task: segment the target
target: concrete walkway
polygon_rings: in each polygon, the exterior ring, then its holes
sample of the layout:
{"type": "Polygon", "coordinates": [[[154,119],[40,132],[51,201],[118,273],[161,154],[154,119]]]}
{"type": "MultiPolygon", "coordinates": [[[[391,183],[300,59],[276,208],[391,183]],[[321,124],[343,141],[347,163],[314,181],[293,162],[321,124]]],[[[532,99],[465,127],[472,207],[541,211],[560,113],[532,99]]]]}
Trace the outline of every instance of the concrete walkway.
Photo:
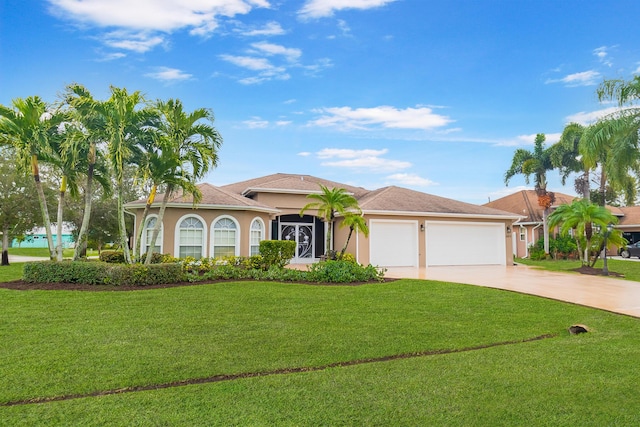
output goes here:
{"type": "Polygon", "coordinates": [[[36,261],[45,261],[50,259],[47,257],[41,257],[23,256],[13,255],[9,254],[9,263],[18,263],[36,261]]]}
{"type": "Polygon", "coordinates": [[[640,317],[640,282],[629,281],[601,276],[596,276],[546,271],[523,265],[515,266],[478,266],[411,268],[389,268],[385,276],[393,278],[415,278],[469,284],[508,290],[545,297],[633,316],[640,317]]]}

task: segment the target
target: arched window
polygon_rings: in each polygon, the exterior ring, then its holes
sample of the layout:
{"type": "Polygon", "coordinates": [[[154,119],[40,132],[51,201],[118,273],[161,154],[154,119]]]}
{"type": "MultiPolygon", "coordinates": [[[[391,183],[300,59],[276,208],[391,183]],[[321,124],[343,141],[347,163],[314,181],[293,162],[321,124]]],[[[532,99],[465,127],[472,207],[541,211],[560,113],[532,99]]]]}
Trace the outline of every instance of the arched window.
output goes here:
{"type": "Polygon", "coordinates": [[[179,249],[178,253],[180,258],[184,258],[188,256],[198,259],[202,258],[203,254],[204,240],[204,226],[201,220],[195,217],[190,216],[185,218],[180,222],[179,229],[179,249]]]}
{"type": "MultiPolygon", "coordinates": [[[[143,232],[142,239],[142,253],[148,253],[151,242],[153,230],[157,222],[157,216],[153,216],[147,218],[145,227],[143,232]]],[[[153,252],[162,253],[162,245],[163,235],[162,224],[161,226],[160,231],[157,237],[153,252]]]]}
{"type": "Polygon", "coordinates": [[[250,256],[257,255],[259,254],[259,249],[260,241],[264,239],[264,234],[265,228],[264,224],[262,220],[257,218],[252,221],[250,232],[250,256]]]}
{"type": "Polygon", "coordinates": [[[215,222],[213,228],[213,257],[215,258],[227,256],[233,256],[237,255],[238,231],[238,227],[235,221],[227,217],[222,217],[215,222]]]}

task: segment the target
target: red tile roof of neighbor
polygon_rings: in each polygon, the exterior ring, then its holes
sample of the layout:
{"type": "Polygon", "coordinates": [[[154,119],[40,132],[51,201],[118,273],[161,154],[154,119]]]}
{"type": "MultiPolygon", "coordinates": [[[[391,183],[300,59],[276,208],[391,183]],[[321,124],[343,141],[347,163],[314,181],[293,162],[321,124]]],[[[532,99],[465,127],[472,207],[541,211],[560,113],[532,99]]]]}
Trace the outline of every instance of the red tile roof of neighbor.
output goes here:
{"type": "MultiPolygon", "coordinates": [[[[482,205],[519,214],[526,217],[518,222],[525,223],[542,223],[543,209],[538,204],[536,190],[522,190],[509,195],[482,205]]],[[[620,225],[627,224],[640,224],[640,207],[623,207],[607,206],[610,212],[620,219],[620,225]]],[[[555,196],[555,201],[552,207],[553,208],[563,204],[571,204],[577,197],[558,192],[554,192],[555,196]]]]}
{"type": "MultiPolygon", "coordinates": [[[[538,205],[538,197],[535,190],[521,190],[496,200],[490,202],[483,205],[484,206],[502,210],[520,215],[526,218],[519,221],[525,223],[531,222],[535,223],[542,222],[543,214],[543,208],[538,205]]],[[[570,204],[576,197],[561,193],[555,192],[555,201],[553,206],[558,206],[562,204],[570,204]]]]}

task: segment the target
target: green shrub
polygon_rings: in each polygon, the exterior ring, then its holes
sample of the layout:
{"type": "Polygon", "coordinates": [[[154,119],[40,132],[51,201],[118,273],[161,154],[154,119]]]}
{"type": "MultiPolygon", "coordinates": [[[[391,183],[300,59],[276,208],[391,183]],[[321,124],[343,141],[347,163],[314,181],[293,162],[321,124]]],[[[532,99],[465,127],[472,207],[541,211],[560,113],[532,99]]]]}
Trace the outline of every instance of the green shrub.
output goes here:
{"type": "Polygon", "coordinates": [[[71,261],[59,262],[43,261],[37,262],[25,263],[23,277],[25,281],[33,283],[75,283],[95,285],[105,284],[118,286],[123,285],[132,285],[141,286],[159,284],[177,283],[185,280],[180,264],[155,264],[146,266],[139,264],[130,265],[122,264],[117,265],[100,262],[71,261]]]}
{"type": "MultiPolygon", "coordinates": [[[[155,252],[153,254],[152,252],[151,264],[169,263],[173,263],[177,262],[178,259],[173,257],[171,254],[162,254],[155,252]]],[[[147,252],[140,257],[140,262],[143,263],[145,262],[147,256],[147,252]]]]}
{"type": "Polygon", "coordinates": [[[376,281],[381,282],[384,278],[384,270],[370,265],[365,267],[357,263],[341,260],[330,260],[313,264],[310,268],[307,280],[315,282],[343,283],[376,281]]]}
{"type": "Polygon", "coordinates": [[[106,262],[109,263],[125,263],[124,254],[122,251],[105,250],[107,251],[102,251],[99,256],[100,261],[106,262]]]}
{"type": "Polygon", "coordinates": [[[340,257],[340,260],[343,261],[354,263],[356,263],[357,262],[355,257],[353,254],[349,253],[346,253],[340,257]]]}
{"type": "Polygon", "coordinates": [[[273,266],[279,267],[281,268],[287,265],[294,256],[296,248],[296,244],[294,241],[278,240],[262,240],[260,244],[259,250],[264,262],[263,267],[264,268],[268,269],[273,266]]]}

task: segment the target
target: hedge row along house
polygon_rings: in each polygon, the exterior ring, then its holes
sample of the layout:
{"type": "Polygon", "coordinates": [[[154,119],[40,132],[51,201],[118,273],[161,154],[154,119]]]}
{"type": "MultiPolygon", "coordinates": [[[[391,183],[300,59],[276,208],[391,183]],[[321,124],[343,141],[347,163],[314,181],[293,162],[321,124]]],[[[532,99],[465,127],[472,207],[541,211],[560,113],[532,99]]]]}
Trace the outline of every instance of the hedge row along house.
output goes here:
{"type": "MultiPolygon", "coordinates": [[[[310,200],[305,196],[320,192],[320,184],[330,188],[343,188],[357,199],[369,229],[369,237],[358,234],[352,238],[347,249],[362,264],[371,264],[383,267],[420,267],[454,265],[511,265],[513,258],[511,235],[513,223],[521,217],[504,211],[462,202],[395,186],[384,187],[373,191],[312,176],[280,173],[217,187],[206,183],[198,185],[203,198],[194,206],[192,196],[177,194],[168,203],[154,251],[180,257],[191,256],[195,257],[248,256],[258,254],[259,242],[264,239],[291,240],[297,242],[297,251],[291,263],[313,263],[324,255],[327,227],[332,226],[320,220],[311,209],[301,216],[300,211],[310,200]]],[[[143,226],[141,253],[148,251],[151,235],[162,200],[161,196],[153,204],[144,224],[140,224],[146,200],[138,200],[126,204],[125,208],[136,216],[136,230],[143,226]]],[[[333,225],[332,248],[338,250],[345,244],[349,227],[339,227],[342,220],[339,216],[333,225]]]]}

